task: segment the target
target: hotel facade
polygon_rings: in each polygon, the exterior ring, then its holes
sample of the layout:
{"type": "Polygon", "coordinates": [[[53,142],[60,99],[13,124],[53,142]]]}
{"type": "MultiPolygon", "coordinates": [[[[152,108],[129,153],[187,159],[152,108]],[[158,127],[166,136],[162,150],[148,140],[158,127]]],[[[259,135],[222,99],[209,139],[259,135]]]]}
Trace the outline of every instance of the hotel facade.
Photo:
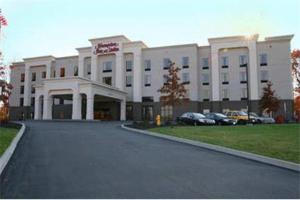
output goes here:
{"type": "Polygon", "coordinates": [[[149,47],[141,41],[132,41],[121,35],[109,37],[90,39],[91,46],[87,47],[77,48],[78,55],[65,57],[41,56],[43,57],[24,58],[22,62],[16,62],[12,64],[11,75],[12,93],[10,97],[10,116],[11,120],[28,119],[84,119],[91,120],[95,119],[110,120],[154,120],[157,113],[166,118],[173,113],[174,118],[187,111],[204,113],[211,112],[224,112],[228,110],[248,110],[248,104],[252,112],[260,113],[258,104],[262,94],[262,89],[269,80],[273,83],[273,87],[281,101],[280,109],[276,114],[284,115],[289,120],[293,115],[293,83],[291,75],[290,52],[290,42],[294,35],[267,37],[262,40],[258,40],[258,34],[250,37],[240,36],[213,38],[208,39],[209,46],[199,46],[195,44],[190,44],[156,47],[149,47]],[[185,104],[174,108],[163,106],[159,101],[161,95],[157,90],[164,85],[170,61],[180,68],[179,76],[187,91],[189,102],[185,104]]]}

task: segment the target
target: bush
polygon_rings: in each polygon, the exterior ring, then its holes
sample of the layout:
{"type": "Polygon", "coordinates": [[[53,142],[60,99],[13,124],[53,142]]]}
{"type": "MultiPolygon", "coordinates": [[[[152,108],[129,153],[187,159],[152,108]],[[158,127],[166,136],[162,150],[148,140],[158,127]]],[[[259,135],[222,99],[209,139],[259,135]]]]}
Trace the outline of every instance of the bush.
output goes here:
{"type": "Polygon", "coordinates": [[[279,115],[275,117],[275,122],[279,124],[281,124],[285,122],[285,119],[283,115],[279,115]]]}

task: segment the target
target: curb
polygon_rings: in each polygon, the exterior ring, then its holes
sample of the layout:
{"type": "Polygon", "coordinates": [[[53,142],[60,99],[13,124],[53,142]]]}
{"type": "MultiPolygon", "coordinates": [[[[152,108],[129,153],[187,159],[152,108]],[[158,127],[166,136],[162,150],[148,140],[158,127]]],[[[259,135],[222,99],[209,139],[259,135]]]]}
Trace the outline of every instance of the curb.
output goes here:
{"type": "Polygon", "coordinates": [[[26,127],[24,123],[16,122],[14,123],[19,124],[23,126],[21,128],[13,140],[10,145],[5,151],[0,158],[0,175],[1,175],[9,161],[13,154],[18,144],[18,143],[23,135],[25,131],[26,127]]]}
{"type": "Polygon", "coordinates": [[[300,165],[298,164],[287,161],[282,160],[268,157],[242,151],[236,150],[230,148],[224,147],[219,146],[191,140],[177,137],[173,136],[165,135],[148,131],[133,128],[127,127],[123,124],[120,126],[124,129],[135,132],[141,133],[147,135],[161,138],[186,144],[208,149],[211,150],[228,154],[235,156],[252,160],[266,164],[272,165],[278,167],[300,172],[300,165]]]}

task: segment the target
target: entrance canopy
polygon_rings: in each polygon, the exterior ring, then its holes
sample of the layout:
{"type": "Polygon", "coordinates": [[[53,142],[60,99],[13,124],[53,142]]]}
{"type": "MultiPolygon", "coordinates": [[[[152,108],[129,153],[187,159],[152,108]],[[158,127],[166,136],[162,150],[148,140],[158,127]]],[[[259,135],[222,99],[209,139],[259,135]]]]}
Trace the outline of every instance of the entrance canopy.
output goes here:
{"type": "Polygon", "coordinates": [[[119,89],[105,84],[101,84],[97,82],[84,78],[80,77],[67,77],[61,78],[53,78],[44,80],[43,85],[36,85],[35,104],[35,119],[52,119],[52,115],[53,95],[68,95],[72,94],[73,103],[72,108],[72,119],[76,119],[78,120],[82,119],[81,107],[81,103],[82,99],[81,95],[86,95],[87,102],[86,105],[86,120],[94,120],[94,103],[95,95],[111,98],[120,102],[120,120],[126,120],[125,110],[126,106],[126,92],[122,91],[119,89]],[[43,100],[43,107],[41,105],[43,100]]]}

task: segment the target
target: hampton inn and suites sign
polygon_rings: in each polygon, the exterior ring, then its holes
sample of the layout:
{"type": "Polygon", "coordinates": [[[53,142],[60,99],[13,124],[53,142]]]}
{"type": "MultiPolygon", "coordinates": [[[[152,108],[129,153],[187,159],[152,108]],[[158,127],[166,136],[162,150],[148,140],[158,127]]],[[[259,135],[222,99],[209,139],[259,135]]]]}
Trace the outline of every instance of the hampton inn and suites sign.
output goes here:
{"type": "Polygon", "coordinates": [[[117,43],[111,42],[109,43],[100,43],[96,45],[95,46],[94,53],[95,55],[104,54],[111,53],[119,51],[119,44],[117,43]]]}

